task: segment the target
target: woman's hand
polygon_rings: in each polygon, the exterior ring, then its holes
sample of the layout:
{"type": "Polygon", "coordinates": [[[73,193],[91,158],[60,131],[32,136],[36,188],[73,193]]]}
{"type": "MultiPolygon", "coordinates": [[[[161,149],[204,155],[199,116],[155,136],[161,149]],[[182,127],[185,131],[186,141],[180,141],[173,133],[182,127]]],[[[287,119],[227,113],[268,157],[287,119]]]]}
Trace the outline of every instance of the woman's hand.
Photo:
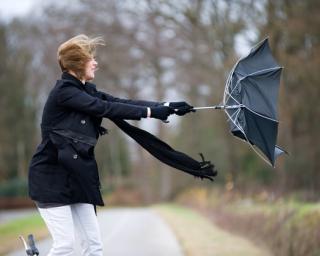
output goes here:
{"type": "Polygon", "coordinates": [[[186,102],[183,101],[179,102],[170,102],[164,105],[168,105],[168,106],[173,109],[174,113],[180,116],[182,116],[190,112],[194,112],[196,111],[192,108],[194,107],[190,105],[186,102]]]}
{"type": "Polygon", "coordinates": [[[168,116],[174,113],[174,111],[171,107],[165,106],[159,106],[155,107],[150,107],[150,117],[162,120],[164,121],[165,120],[169,117],[168,116]]]}

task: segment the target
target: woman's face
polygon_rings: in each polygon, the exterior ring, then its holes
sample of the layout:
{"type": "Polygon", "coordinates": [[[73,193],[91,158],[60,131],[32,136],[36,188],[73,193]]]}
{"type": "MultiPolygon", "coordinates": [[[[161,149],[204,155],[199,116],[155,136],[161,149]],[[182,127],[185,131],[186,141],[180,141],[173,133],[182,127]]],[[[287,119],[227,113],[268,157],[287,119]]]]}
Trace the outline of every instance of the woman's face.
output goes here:
{"type": "Polygon", "coordinates": [[[85,68],[85,73],[84,80],[86,81],[90,81],[90,80],[94,79],[95,73],[95,72],[97,69],[98,65],[97,61],[93,58],[87,62],[85,68]]]}

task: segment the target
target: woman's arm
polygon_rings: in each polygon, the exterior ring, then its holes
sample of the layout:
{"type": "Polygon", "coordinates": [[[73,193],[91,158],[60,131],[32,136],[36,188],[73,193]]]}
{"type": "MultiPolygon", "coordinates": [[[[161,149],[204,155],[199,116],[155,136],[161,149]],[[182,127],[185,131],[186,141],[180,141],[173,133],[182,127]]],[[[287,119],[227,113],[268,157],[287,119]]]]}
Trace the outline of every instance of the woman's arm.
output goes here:
{"type": "Polygon", "coordinates": [[[73,85],[72,83],[64,82],[57,90],[57,101],[58,105],[66,107],[95,116],[99,117],[114,118],[124,119],[139,120],[144,117],[147,117],[147,107],[142,105],[141,106],[124,103],[124,101],[120,102],[109,100],[103,100],[99,98],[90,95],[84,91],[73,85]]]}
{"type": "Polygon", "coordinates": [[[163,102],[158,102],[150,101],[138,100],[124,99],[118,98],[106,93],[101,91],[97,91],[97,95],[100,99],[111,102],[117,102],[122,103],[139,106],[152,107],[162,106],[165,103],[163,102]]]}

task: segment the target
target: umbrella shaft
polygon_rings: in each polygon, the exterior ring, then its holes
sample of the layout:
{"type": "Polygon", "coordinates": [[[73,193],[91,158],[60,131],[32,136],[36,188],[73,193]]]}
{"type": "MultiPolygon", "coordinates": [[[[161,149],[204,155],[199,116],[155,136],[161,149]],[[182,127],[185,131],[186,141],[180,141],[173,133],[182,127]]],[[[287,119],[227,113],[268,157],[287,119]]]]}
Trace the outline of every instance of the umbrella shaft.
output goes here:
{"type": "Polygon", "coordinates": [[[213,105],[215,106],[200,107],[196,107],[192,108],[195,110],[210,109],[236,109],[241,108],[244,106],[242,105],[229,105],[231,106],[223,105],[213,105]]]}

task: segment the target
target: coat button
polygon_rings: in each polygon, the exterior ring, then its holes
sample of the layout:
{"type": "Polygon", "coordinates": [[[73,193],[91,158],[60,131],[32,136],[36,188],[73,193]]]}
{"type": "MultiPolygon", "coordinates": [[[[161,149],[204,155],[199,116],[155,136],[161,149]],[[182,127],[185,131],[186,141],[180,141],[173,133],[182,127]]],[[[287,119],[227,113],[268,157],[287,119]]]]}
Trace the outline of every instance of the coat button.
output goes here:
{"type": "Polygon", "coordinates": [[[84,120],[85,119],[81,120],[81,124],[85,124],[87,122],[84,120]]]}
{"type": "Polygon", "coordinates": [[[77,153],[76,155],[75,153],[73,156],[73,159],[77,159],[78,157],[77,153]]]}

